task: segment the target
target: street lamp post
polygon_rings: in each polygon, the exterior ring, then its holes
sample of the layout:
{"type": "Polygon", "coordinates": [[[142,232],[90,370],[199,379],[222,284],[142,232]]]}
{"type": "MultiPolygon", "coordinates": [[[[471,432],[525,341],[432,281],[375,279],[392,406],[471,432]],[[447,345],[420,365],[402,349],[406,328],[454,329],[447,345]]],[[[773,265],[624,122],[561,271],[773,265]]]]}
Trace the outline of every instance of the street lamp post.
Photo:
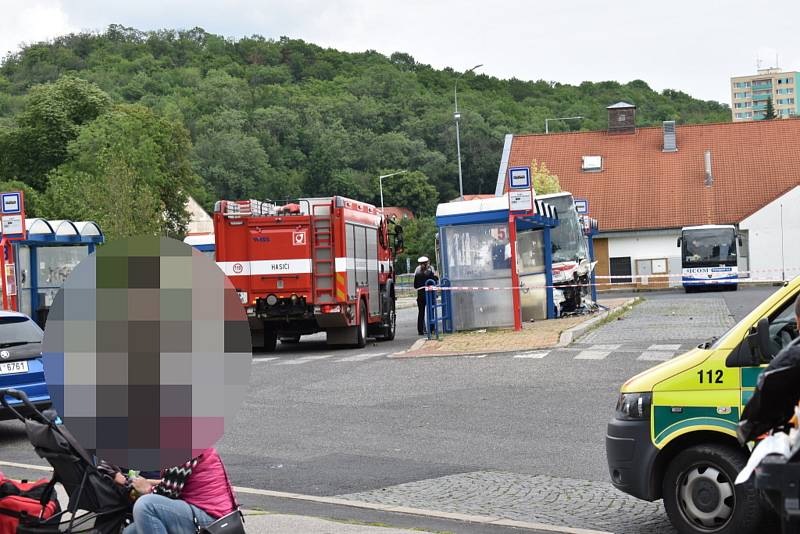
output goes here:
{"type": "Polygon", "coordinates": [[[549,121],[564,120],[579,120],[583,118],[582,116],[576,116],[574,117],[568,117],[550,118],[546,118],[545,120],[545,124],[546,134],[549,134],[549,121]]]}
{"type": "Polygon", "coordinates": [[[459,185],[460,199],[463,199],[463,179],[460,146],[460,134],[459,123],[461,116],[458,110],[457,89],[458,80],[464,75],[477,69],[484,65],[480,64],[460,74],[456,77],[454,85],[454,117],[456,129],[457,153],[459,176],[459,185]]]}
{"type": "Polygon", "coordinates": [[[381,209],[382,215],[384,210],[384,200],[382,186],[382,179],[401,174],[408,172],[406,169],[401,171],[395,172],[390,174],[384,175],[379,176],[379,183],[380,195],[381,209]]]}

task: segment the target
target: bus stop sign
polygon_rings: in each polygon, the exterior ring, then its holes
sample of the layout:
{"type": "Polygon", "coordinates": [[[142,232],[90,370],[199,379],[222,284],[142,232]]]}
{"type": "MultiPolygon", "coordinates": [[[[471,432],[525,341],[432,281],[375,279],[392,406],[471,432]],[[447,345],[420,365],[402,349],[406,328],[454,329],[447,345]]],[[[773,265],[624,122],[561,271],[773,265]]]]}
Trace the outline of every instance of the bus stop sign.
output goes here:
{"type": "Polygon", "coordinates": [[[24,239],[25,235],[25,224],[24,195],[22,191],[0,193],[0,219],[2,219],[2,236],[4,240],[20,239],[24,239]]]}

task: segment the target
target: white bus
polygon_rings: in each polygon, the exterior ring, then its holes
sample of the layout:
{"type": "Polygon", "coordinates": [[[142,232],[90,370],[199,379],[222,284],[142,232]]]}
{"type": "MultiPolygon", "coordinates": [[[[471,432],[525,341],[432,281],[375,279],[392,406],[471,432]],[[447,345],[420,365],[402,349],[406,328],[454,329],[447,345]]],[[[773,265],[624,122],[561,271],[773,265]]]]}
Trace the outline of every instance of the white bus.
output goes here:
{"type": "Polygon", "coordinates": [[[537,195],[535,199],[544,201],[557,209],[560,224],[551,231],[553,284],[556,288],[554,299],[560,312],[571,312],[577,310],[585,299],[591,295],[590,277],[593,266],[589,258],[588,241],[576,210],[573,196],[568,191],[544,195],[537,195]]]}
{"type": "Polygon", "coordinates": [[[703,287],[715,286],[723,289],[736,290],[738,283],[738,250],[737,245],[740,241],[733,225],[703,225],[682,228],[677,244],[681,249],[682,284],[687,293],[703,287]]]}

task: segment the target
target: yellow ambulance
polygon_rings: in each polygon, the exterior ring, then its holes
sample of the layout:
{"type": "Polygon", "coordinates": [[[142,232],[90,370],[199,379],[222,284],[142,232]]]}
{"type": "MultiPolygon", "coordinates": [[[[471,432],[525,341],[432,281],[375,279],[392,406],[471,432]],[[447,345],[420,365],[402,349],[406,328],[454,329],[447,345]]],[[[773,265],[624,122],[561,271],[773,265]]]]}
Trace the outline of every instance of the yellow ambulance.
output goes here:
{"type": "Polygon", "coordinates": [[[751,396],[758,376],[770,359],[799,335],[794,302],[800,292],[800,276],[786,283],[725,334],[671,360],[656,366],[630,379],[622,386],[614,417],[608,425],[606,440],[607,459],[612,482],[616,488],[641,499],[652,501],[662,498],[670,520],[679,532],[695,534],[746,534],[758,532],[763,513],[759,495],[751,483],[735,486],[733,481],[749,456],[749,449],[740,445],[736,438],[736,429],[742,409],[751,396]]]}

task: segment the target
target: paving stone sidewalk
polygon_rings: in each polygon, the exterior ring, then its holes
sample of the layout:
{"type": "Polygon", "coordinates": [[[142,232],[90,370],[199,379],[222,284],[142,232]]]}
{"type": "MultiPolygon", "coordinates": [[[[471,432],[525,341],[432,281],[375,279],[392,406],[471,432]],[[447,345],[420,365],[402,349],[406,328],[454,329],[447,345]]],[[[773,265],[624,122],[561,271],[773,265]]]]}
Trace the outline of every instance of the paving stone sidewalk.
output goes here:
{"type": "MultiPolygon", "coordinates": [[[[562,332],[593,319],[600,314],[594,314],[524,323],[521,331],[517,332],[510,328],[504,329],[484,329],[443,335],[439,340],[422,339],[404,353],[395,355],[395,357],[415,357],[446,356],[472,354],[484,354],[550,348],[558,345],[562,332]]],[[[630,300],[625,298],[611,298],[598,301],[612,312],[630,300]]]]}
{"type": "Polygon", "coordinates": [[[719,336],[736,323],[723,297],[701,298],[687,296],[667,299],[646,299],[626,314],[622,320],[607,324],[602,328],[594,330],[579,338],[581,343],[618,343],[672,341],[705,340],[715,336],[719,336]]]}
{"type": "Polygon", "coordinates": [[[620,492],[607,483],[537,475],[490,471],[476,471],[397,485],[371,491],[342,495],[337,498],[392,505],[432,509],[449,512],[492,516],[521,521],[536,522],[576,528],[594,529],[622,534],[674,534],[675,530],[670,525],[660,501],[652,503],[641,501],[620,492]]]}

